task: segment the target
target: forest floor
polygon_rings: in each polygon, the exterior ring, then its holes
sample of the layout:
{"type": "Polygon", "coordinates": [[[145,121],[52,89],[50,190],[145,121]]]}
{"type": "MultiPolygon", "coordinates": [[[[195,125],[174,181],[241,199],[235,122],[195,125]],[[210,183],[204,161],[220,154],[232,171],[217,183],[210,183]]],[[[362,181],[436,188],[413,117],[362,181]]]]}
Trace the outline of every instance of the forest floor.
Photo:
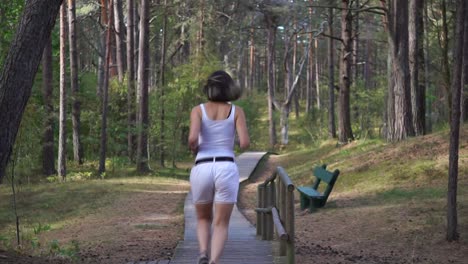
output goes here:
{"type": "MultiPolygon", "coordinates": [[[[413,141],[400,145],[389,146],[384,149],[363,152],[357,156],[358,150],[350,146],[340,149],[338,154],[347,153],[354,155],[347,157],[349,163],[338,165],[342,172],[326,206],[313,213],[299,210],[299,199],[296,191],[295,225],[296,239],[296,264],[319,263],[337,264],[368,263],[372,264],[383,263],[392,264],[409,263],[435,264],[454,263],[468,263],[468,183],[468,145],[464,142],[460,149],[460,168],[458,202],[458,230],[461,236],[459,241],[450,243],[445,240],[446,194],[446,174],[438,171],[446,171],[446,167],[431,163],[417,175],[412,175],[413,171],[403,170],[411,163],[429,158],[442,164],[447,162],[447,142],[445,134],[413,141]],[[370,168],[386,165],[390,161],[402,170],[392,172],[391,177],[396,177],[404,183],[399,187],[379,192],[360,191],[388,176],[374,172],[371,176],[365,175],[370,168]],[[349,181],[351,177],[360,177],[355,183],[349,181]]],[[[33,257],[0,250],[0,263],[104,263],[125,263],[139,261],[170,259],[178,242],[183,238],[183,205],[189,186],[186,180],[173,184],[134,187],[130,186],[111,203],[90,214],[80,216],[62,227],[45,232],[41,235],[41,241],[60,241],[60,245],[78,244],[74,261],[64,258],[33,257]],[[131,189],[132,195],[124,194],[131,189]]],[[[290,162],[303,163],[300,158],[281,155],[270,155],[268,159],[262,161],[252,178],[241,186],[239,207],[251,223],[255,225],[256,186],[270,176],[278,165],[288,166],[290,162]]],[[[332,159],[339,162],[345,159],[335,153],[333,158],[326,161],[334,165],[332,159]]],[[[289,166],[287,171],[294,175],[300,168],[289,166]]],[[[305,180],[296,174],[293,182],[300,184],[305,180]]],[[[310,161],[312,154],[306,153],[302,158],[310,161]]],[[[44,251],[42,255],[51,255],[44,251]]],[[[43,248],[51,250],[51,246],[43,248]]]]}
{"type": "Polygon", "coordinates": [[[159,190],[152,191],[146,188],[130,195],[124,195],[92,214],[82,216],[72,221],[68,221],[65,226],[42,233],[40,239],[45,244],[51,241],[60,241],[60,245],[78,245],[75,251],[69,247],[61,249],[57,249],[44,245],[42,255],[54,255],[56,257],[38,257],[37,249],[32,257],[32,252],[20,254],[10,251],[0,251],[0,263],[17,263],[32,264],[45,263],[62,264],[66,263],[121,264],[132,262],[170,259],[178,242],[183,239],[184,220],[183,215],[183,206],[189,187],[187,182],[178,186],[172,185],[160,186],[159,190]],[[73,254],[72,258],[58,256],[69,255],[66,250],[73,254]],[[48,254],[47,250],[55,252],[48,254]]]}
{"type": "MultiPolygon", "coordinates": [[[[365,192],[361,193],[351,186],[341,186],[339,191],[333,191],[326,206],[310,214],[308,210],[300,211],[299,194],[295,192],[295,203],[296,263],[303,264],[313,263],[340,264],[363,263],[375,264],[380,263],[394,264],[413,263],[429,264],[468,263],[468,219],[467,196],[468,178],[466,174],[468,151],[466,143],[462,144],[460,151],[460,170],[458,184],[458,229],[460,237],[459,242],[446,242],[446,174],[437,175],[437,165],[432,165],[422,171],[424,181],[411,171],[405,170],[405,166],[410,167],[413,159],[421,160],[430,159],[448,161],[448,141],[441,135],[426,136],[418,141],[410,142],[403,147],[399,145],[388,146],[386,151],[370,151],[361,155],[354,155],[349,162],[352,167],[342,168],[338,181],[349,181],[344,178],[359,172],[355,175],[363,174],[362,164],[366,170],[389,161],[399,163],[400,171],[394,172],[396,176],[403,174],[405,178],[403,185],[397,188],[379,192],[365,192]],[[426,151],[432,143],[436,148],[432,151],[426,151]],[[342,187],[353,190],[344,192],[342,187]]],[[[250,222],[255,225],[256,215],[254,208],[256,208],[257,186],[273,174],[277,166],[284,166],[287,162],[284,157],[272,155],[262,164],[262,169],[255,171],[249,182],[244,183],[240,191],[239,207],[250,222]]],[[[368,185],[385,175],[372,175],[373,179],[360,179],[368,185]]],[[[446,166],[441,170],[446,171],[446,166]]]]}

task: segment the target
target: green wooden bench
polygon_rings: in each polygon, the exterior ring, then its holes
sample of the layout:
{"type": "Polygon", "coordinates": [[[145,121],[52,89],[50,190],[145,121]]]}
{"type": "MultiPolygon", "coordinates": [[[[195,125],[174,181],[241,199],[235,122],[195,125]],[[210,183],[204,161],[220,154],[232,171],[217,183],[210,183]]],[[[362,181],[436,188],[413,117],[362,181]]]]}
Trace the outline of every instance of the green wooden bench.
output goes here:
{"type": "Polygon", "coordinates": [[[313,173],[315,180],[312,186],[302,186],[296,187],[300,194],[300,204],[301,210],[308,208],[310,212],[312,212],[319,208],[323,207],[326,203],[340,172],[336,170],[332,172],[326,170],[326,165],[314,167],[313,173]],[[318,188],[322,181],[328,183],[325,189],[322,194],[318,188]]]}

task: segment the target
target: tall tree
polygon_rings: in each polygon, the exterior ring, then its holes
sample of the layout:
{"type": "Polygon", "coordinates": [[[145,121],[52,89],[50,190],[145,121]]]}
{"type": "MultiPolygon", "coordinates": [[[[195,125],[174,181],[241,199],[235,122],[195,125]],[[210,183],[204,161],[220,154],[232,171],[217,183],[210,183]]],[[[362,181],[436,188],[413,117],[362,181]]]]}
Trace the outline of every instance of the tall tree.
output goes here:
{"type": "Polygon", "coordinates": [[[161,111],[160,122],[160,143],[161,141],[160,148],[160,165],[164,168],[165,158],[165,112],[164,105],[165,97],[164,99],[165,92],[164,88],[165,84],[165,68],[166,60],[167,38],[167,15],[168,17],[167,10],[167,0],[164,0],[164,10],[162,30],[161,49],[160,72],[159,84],[160,96],[160,107],[161,111]]]}
{"type": "Polygon", "coordinates": [[[422,42],[424,36],[423,13],[424,4],[423,0],[410,0],[410,9],[411,14],[409,17],[409,61],[410,71],[411,101],[413,124],[416,135],[423,135],[425,126],[425,89],[423,76],[424,76],[424,53],[422,42]]]}
{"type": "Polygon", "coordinates": [[[274,147],[277,142],[276,130],[276,126],[273,113],[274,109],[273,110],[274,105],[273,104],[275,93],[275,74],[274,76],[275,68],[274,66],[275,54],[276,26],[277,27],[274,15],[272,14],[266,13],[265,17],[267,29],[267,45],[266,49],[267,53],[266,60],[267,71],[268,101],[269,130],[270,147],[274,147]]]}
{"type": "MultiPolygon", "coordinates": [[[[353,53],[353,70],[354,68],[353,74],[353,78],[355,82],[358,80],[360,72],[359,69],[359,59],[360,53],[359,55],[360,41],[360,21],[359,12],[356,12],[356,13],[353,18],[354,18],[354,22],[353,53]]],[[[359,0],[355,0],[355,8],[359,10],[361,8],[359,0]]]]}
{"type": "Polygon", "coordinates": [[[68,0],[68,13],[69,35],[70,68],[71,88],[72,110],[73,150],[74,156],[74,160],[79,164],[83,164],[83,149],[80,132],[81,126],[81,122],[80,118],[81,112],[81,103],[79,91],[78,70],[78,61],[76,31],[76,5],[75,0],[68,0]]]}
{"type": "Polygon", "coordinates": [[[353,59],[352,50],[352,39],[351,35],[352,31],[352,13],[351,13],[349,0],[341,0],[341,29],[342,49],[339,68],[340,74],[339,73],[338,116],[338,139],[340,143],[345,144],[354,139],[354,138],[351,126],[350,109],[351,63],[353,59]]]}
{"type": "Polygon", "coordinates": [[[116,44],[116,63],[118,75],[118,79],[120,83],[122,83],[125,70],[126,63],[125,58],[125,28],[123,11],[123,7],[122,0],[114,0],[113,8],[114,12],[114,28],[116,44]]]}
{"type": "Polygon", "coordinates": [[[59,83],[60,94],[59,111],[59,134],[58,157],[58,175],[63,181],[66,176],[66,118],[67,100],[66,77],[66,53],[67,33],[66,10],[66,2],[64,2],[60,9],[60,57],[59,62],[60,66],[59,83]]]}
{"type": "MultiPolygon", "coordinates": [[[[249,55],[249,80],[248,91],[250,95],[253,91],[254,84],[255,80],[255,62],[256,64],[255,57],[256,48],[255,43],[255,28],[251,22],[250,34],[249,49],[250,54],[249,55]]],[[[253,17],[252,20],[253,22],[253,17]]]]}
{"type": "MultiPolygon", "coordinates": [[[[334,93],[335,86],[334,81],[335,83],[334,76],[334,40],[330,37],[328,40],[328,76],[329,84],[328,82],[329,96],[328,119],[328,134],[330,138],[336,138],[335,114],[335,91],[334,93]]],[[[328,8],[328,35],[333,37],[333,8],[328,8]]],[[[331,5],[335,0],[329,0],[331,5]]]]}
{"type": "Polygon", "coordinates": [[[58,176],[64,180],[67,174],[67,131],[66,127],[67,123],[67,76],[66,78],[67,70],[67,53],[66,49],[67,45],[67,12],[66,10],[67,6],[65,1],[60,9],[60,77],[59,85],[60,89],[59,132],[58,159],[57,157],[58,176]]]}
{"type": "Polygon", "coordinates": [[[458,0],[457,3],[455,41],[455,46],[453,56],[453,62],[452,89],[452,113],[450,130],[449,175],[448,183],[447,206],[447,232],[446,237],[448,241],[455,241],[459,239],[458,227],[457,204],[458,164],[459,154],[460,119],[460,108],[462,84],[463,54],[465,52],[463,44],[464,42],[464,20],[466,19],[467,11],[465,0],[458,0]]]}
{"type": "MultiPolygon", "coordinates": [[[[464,51],[463,54],[463,63],[462,84],[463,85],[462,92],[462,111],[461,115],[462,115],[461,121],[467,121],[468,119],[468,52],[464,51]]],[[[468,47],[468,19],[465,18],[464,25],[464,43],[463,47],[468,47]]],[[[468,8],[468,4],[465,4],[465,8],[468,8]]],[[[468,15],[468,11],[466,11],[465,15],[468,15]]]]}
{"type": "Polygon", "coordinates": [[[412,121],[410,90],[410,79],[408,53],[409,48],[408,37],[408,2],[405,0],[392,0],[388,3],[390,4],[388,11],[388,33],[389,49],[391,54],[392,64],[392,74],[394,86],[393,88],[394,100],[394,114],[395,118],[393,126],[394,132],[389,140],[394,141],[398,141],[414,135],[414,129],[412,121]]]}
{"type": "Polygon", "coordinates": [[[0,183],[5,175],[5,170],[11,154],[12,149],[26,104],[30,96],[34,78],[41,60],[42,53],[46,43],[50,37],[50,33],[54,25],[62,0],[29,0],[26,3],[19,25],[0,73],[0,114],[0,127],[0,166],[0,183]]]}
{"type": "Polygon", "coordinates": [[[134,160],[135,147],[136,143],[134,131],[135,129],[136,112],[135,99],[136,90],[135,85],[135,58],[134,54],[135,40],[134,41],[135,32],[135,4],[134,0],[127,0],[127,8],[128,12],[127,17],[127,72],[127,125],[128,129],[127,136],[127,150],[130,160],[134,160]]]}
{"type": "Polygon", "coordinates": [[[439,34],[439,42],[441,46],[442,52],[442,57],[441,55],[442,63],[442,81],[443,79],[442,86],[446,92],[444,96],[446,100],[447,107],[449,110],[449,120],[452,116],[450,112],[452,108],[451,107],[452,100],[451,87],[451,76],[449,58],[450,43],[449,36],[449,24],[447,14],[447,0],[442,0],[442,2],[439,1],[441,6],[441,10],[442,30],[439,34]]]}
{"type": "MultiPolygon", "coordinates": [[[[313,97],[314,75],[314,59],[313,61],[314,52],[313,45],[309,45],[307,70],[306,75],[306,101],[305,105],[306,111],[308,114],[312,108],[313,102],[313,97]]],[[[314,15],[313,9],[311,5],[313,4],[313,0],[309,0],[309,2],[310,6],[308,7],[309,21],[309,30],[308,39],[309,43],[313,43],[313,30],[312,23],[314,15]]]]}
{"type": "Polygon", "coordinates": [[[52,96],[53,92],[53,76],[52,53],[52,44],[50,38],[46,43],[43,54],[42,61],[42,67],[43,81],[42,90],[45,114],[43,137],[42,162],[42,171],[44,175],[51,175],[56,173],[55,169],[54,144],[54,134],[53,130],[54,122],[54,115],[53,100],[52,96]]]}
{"type": "Polygon", "coordinates": [[[98,173],[101,175],[106,171],[105,165],[107,148],[107,124],[108,102],[108,98],[109,80],[111,49],[111,36],[113,33],[113,10],[113,0],[109,0],[108,11],[109,15],[108,24],[106,30],[106,36],[105,54],[104,75],[102,95],[102,99],[101,124],[100,147],[100,156],[98,173]]]}
{"type": "Polygon", "coordinates": [[[141,0],[140,25],[139,55],[138,76],[138,112],[137,125],[138,129],[137,152],[137,171],[141,172],[145,172],[149,171],[148,160],[148,152],[147,148],[148,140],[149,111],[148,106],[149,72],[149,0],[141,0]]]}

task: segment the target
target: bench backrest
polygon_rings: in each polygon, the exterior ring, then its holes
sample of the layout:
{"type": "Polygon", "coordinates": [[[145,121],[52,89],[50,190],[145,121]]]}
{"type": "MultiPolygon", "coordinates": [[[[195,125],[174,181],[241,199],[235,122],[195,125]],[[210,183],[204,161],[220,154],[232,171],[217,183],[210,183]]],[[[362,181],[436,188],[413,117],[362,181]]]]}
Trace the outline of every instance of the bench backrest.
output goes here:
{"type": "Polygon", "coordinates": [[[325,199],[327,199],[332,190],[340,172],[338,171],[340,170],[336,170],[333,172],[327,171],[326,168],[327,165],[323,164],[325,165],[315,167],[313,171],[313,173],[316,178],[313,185],[313,188],[317,190],[322,180],[328,184],[326,188],[323,193],[325,197],[325,199]]]}

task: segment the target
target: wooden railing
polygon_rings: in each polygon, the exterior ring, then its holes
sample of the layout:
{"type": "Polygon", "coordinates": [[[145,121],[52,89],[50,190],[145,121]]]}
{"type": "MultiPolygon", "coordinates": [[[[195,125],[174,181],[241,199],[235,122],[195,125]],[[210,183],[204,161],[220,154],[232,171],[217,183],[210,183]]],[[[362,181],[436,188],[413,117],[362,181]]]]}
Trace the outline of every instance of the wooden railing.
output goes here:
{"type": "Polygon", "coordinates": [[[294,214],[294,186],[290,178],[282,167],[277,167],[274,173],[263,183],[258,185],[257,199],[258,205],[256,209],[257,215],[257,235],[263,240],[273,240],[275,228],[279,243],[279,256],[286,256],[287,264],[295,264],[295,245],[294,231],[295,233],[294,223],[295,219],[294,214]]]}

